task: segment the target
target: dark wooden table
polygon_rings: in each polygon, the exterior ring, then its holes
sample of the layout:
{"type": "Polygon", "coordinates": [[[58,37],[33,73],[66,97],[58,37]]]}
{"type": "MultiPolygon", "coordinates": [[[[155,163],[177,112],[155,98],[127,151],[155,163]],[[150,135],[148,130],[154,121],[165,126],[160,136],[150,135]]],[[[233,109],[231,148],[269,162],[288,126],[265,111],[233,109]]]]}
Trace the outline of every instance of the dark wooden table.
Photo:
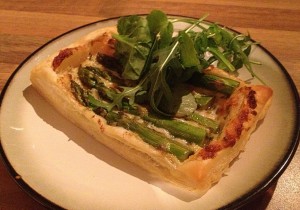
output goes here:
{"type": "MultiPolygon", "coordinates": [[[[182,15],[194,17],[198,17],[206,13],[210,14],[208,20],[220,23],[244,33],[250,32],[252,38],[262,43],[285,67],[295,82],[299,94],[300,88],[300,5],[299,0],[281,1],[271,0],[267,1],[255,0],[251,1],[233,0],[229,1],[215,0],[210,1],[194,0],[153,0],[149,1],[125,0],[114,1],[108,0],[91,0],[87,1],[77,0],[67,0],[63,1],[57,0],[46,1],[30,0],[0,0],[0,91],[9,77],[19,64],[36,49],[53,38],[73,28],[102,19],[132,14],[143,14],[148,13],[154,8],[162,10],[169,14],[182,15]]],[[[300,207],[300,150],[298,149],[292,161],[277,183],[273,184],[270,189],[249,204],[246,208],[253,209],[296,209],[300,207]]],[[[0,209],[43,209],[44,207],[27,195],[11,178],[2,161],[0,161],[0,209]]]]}

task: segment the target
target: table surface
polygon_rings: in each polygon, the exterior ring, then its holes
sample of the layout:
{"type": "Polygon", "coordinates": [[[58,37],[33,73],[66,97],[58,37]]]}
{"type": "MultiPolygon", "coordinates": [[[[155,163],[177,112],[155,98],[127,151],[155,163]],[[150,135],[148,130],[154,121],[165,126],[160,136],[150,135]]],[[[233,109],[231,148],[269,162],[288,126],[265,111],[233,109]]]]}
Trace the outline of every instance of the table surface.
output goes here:
{"type": "MultiPolygon", "coordinates": [[[[273,0],[266,1],[258,0],[247,1],[239,0],[222,1],[218,0],[205,1],[201,0],[153,0],[149,1],[125,0],[114,1],[110,0],[91,0],[87,1],[77,0],[52,0],[45,3],[38,0],[0,0],[0,91],[3,88],[9,77],[21,62],[34,51],[48,41],[57,36],[69,30],[88,23],[103,19],[133,14],[148,14],[154,7],[160,9],[169,14],[199,17],[205,13],[209,14],[208,20],[220,23],[243,33],[250,32],[253,39],[262,43],[284,66],[294,81],[299,93],[300,88],[300,4],[298,0],[281,1],[273,0]]],[[[288,167],[278,181],[272,185],[269,189],[255,200],[248,204],[247,208],[264,209],[295,209],[300,206],[300,149],[298,148],[296,154],[288,167]]],[[[0,209],[43,209],[45,208],[29,196],[18,186],[10,176],[3,162],[0,160],[0,209]]]]}

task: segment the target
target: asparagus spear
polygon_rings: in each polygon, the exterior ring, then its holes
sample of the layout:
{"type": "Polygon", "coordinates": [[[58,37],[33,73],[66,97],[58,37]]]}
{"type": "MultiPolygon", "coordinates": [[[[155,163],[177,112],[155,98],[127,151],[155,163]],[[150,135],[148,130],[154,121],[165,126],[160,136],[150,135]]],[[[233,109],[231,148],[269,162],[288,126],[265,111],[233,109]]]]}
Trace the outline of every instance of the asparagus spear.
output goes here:
{"type": "Polygon", "coordinates": [[[186,160],[189,156],[193,154],[193,151],[184,145],[172,140],[157,132],[149,128],[142,124],[132,120],[125,116],[122,116],[114,112],[110,112],[106,115],[106,119],[110,122],[116,122],[118,126],[121,126],[132,131],[136,133],[140,136],[142,140],[156,148],[162,149],[164,151],[174,155],[181,161],[182,161],[186,160]]]}
{"type": "Polygon", "coordinates": [[[199,123],[199,124],[209,128],[210,129],[214,132],[217,132],[219,128],[219,124],[215,121],[209,118],[208,118],[196,113],[194,113],[190,115],[186,118],[189,120],[195,121],[195,122],[199,123]]]}
{"type": "Polygon", "coordinates": [[[80,67],[78,71],[78,74],[80,79],[83,84],[90,88],[94,88],[97,89],[99,94],[103,97],[111,101],[112,101],[117,93],[118,92],[114,89],[113,89],[106,87],[101,78],[108,79],[106,80],[111,81],[111,77],[105,72],[95,67],[89,66],[85,67],[80,67]]]}
{"type": "Polygon", "coordinates": [[[228,78],[210,74],[205,74],[195,73],[191,81],[194,85],[199,86],[205,87],[205,88],[218,91],[219,92],[229,95],[238,87],[240,83],[238,81],[234,80],[228,78]]]}
{"type": "MultiPolygon", "coordinates": [[[[157,148],[162,148],[163,150],[175,155],[180,161],[185,160],[188,156],[192,154],[192,151],[177,142],[172,141],[161,134],[138,123],[125,118],[120,118],[119,115],[113,112],[109,112],[105,117],[109,122],[117,122],[121,126],[138,133],[145,142],[157,148]]],[[[199,130],[198,132],[196,127],[191,129],[187,124],[179,122],[175,123],[167,122],[169,120],[165,120],[165,124],[171,128],[179,134],[183,135],[186,130],[195,132],[195,134],[189,134],[192,132],[188,132],[184,137],[192,136],[193,141],[203,141],[205,137],[205,130],[199,130]],[[175,126],[180,125],[177,127],[175,126]],[[199,136],[196,135],[199,134],[199,136]]],[[[96,109],[98,107],[106,109],[108,108],[109,104],[103,102],[96,99],[90,95],[83,94],[83,90],[76,82],[72,81],[72,83],[76,89],[74,92],[76,98],[80,101],[89,101],[81,104],[86,106],[89,105],[96,109]]]]}
{"type": "MultiPolygon", "coordinates": [[[[158,127],[161,127],[168,130],[171,134],[177,137],[184,139],[189,142],[193,142],[201,146],[206,137],[206,130],[200,127],[196,127],[181,121],[170,119],[165,118],[163,119],[152,116],[142,114],[138,113],[132,113],[136,115],[140,115],[145,120],[151,122],[158,127]]],[[[87,67],[83,68],[80,68],[79,73],[79,77],[83,83],[87,86],[91,87],[96,88],[102,97],[112,100],[115,94],[115,90],[106,87],[102,81],[100,76],[97,72],[98,70],[92,67],[87,67]]],[[[89,102],[84,104],[90,106],[95,109],[99,107],[109,110],[109,103],[104,103],[96,99],[90,95],[86,96],[87,95],[77,94],[77,98],[84,100],[89,102]]],[[[200,124],[204,124],[205,126],[210,125],[207,127],[212,127],[213,130],[217,130],[216,125],[209,121],[201,118],[201,122],[200,124]]],[[[76,91],[80,94],[82,91],[76,91]]],[[[205,102],[212,101],[210,99],[205,102]]],[[[198,123],[199,123],[199,117],[197,119],[198,123]]],[[[80,89],[77,87],[78,90],[80,89]]]]}
{"type": "Polygon", "coordinates": [[[189,142],[193,142],[199,145],[201,145],[203,142],[206,136],[206,132],[204,128],[194,126],[187,123],[176,120],[164,118],[158,118],[153,116],[147,115],[141,117],[147,121],[152,122],[155,126],[160,127],[161,127],[167,130],[173,135],[180,138],[184,139],[189,142]]]}
{"type": "Polygon", "coordinates": [[[107,72],[103,71],[102,72],[99,68],[91,66],[87,66],[85,67],[80,67],[78,71],[78,73],[80,80],[88,86],[90,87],[94,87],[97,83],[101,82],[101,77],[109,81],[113,80],[110,77],[107,72]]]}
{"type": "Polygon", "coordinates": [[[76,98],[82,105],[87,106],[88,106],[89,102],[88,99],[88,95],[87,91],[83,90],[85,89],[82,89],[80,85],[75,82],[76,81],[71,80],[71,89],[73,93],[76,98]]]}
{"type": "MultiPolygon", "coordinates": [[[[183,161],[189,157],[194,152],[179,142],[172,141],[161,134],[141,124],[124,117],[121,118],[118,114],[113,112],[109,112],[104,117],[111,123],[116,121],[118,125],[137,133],[145,142],[155,147],[163,150],[174,155],[181,161],[183,161]]],[[[86,106],[90,105],[94,108],[100,107],[106,109],[108,108],[109,104],[103,102],[96,99],[90,95],[83,94],[83,90],[76,82],[72,81],[71,85],[73,86],[74,92],[73,92],[75,96],[82,104],[86,106]]]]}
{"type": "MultiPolygon", "coordinates": [[[[186,123],[174,120],[168,119],[162,119],[147,115],[144,115],[143,119],[151,122],[155,125],[166,129],[173,135],[180,138],[184,139],[189,142],[193,142],[199,145],[201,145],[206,136],[206,132],[205,129],[193,126],[186,123]]],[[[93,68],[81,68],[79,72],[79,76],[83,83],[90,86],[95,87],[102,96],[111,100],[113,99],[115,93],[112,89],[105,87],[96,73],[95,73],[93,68]]],[[[93,98],[89,97],[90,103],[95,106],[95,98],[93,98]]],[[[101,105],[103,103],[97,103],[101,105]]]]}

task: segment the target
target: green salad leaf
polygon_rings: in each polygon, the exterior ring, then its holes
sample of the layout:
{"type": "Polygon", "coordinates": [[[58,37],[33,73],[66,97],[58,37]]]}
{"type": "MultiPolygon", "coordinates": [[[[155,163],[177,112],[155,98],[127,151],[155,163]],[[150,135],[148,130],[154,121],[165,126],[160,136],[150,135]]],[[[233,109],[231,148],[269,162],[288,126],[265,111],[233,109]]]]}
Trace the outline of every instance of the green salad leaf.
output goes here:
{"type": "Polygon", "coordinates": [[[117,56],[121,63],[123,67],[123,72],[122,77],[126,79],[134,80],[138,80],[150,50],[151,46],[151,37],[148,25],[146,19],[138,16],[130,16],[128,17],[123,17],[119,19],[117,27],[118,31],[118,34],[114,34],[114,37],[117,41],[116,48],[117,56]]]}
{"type": "Polygon", "coordinates": [[[250,53],[253,44],[249,36],[234,33],[216,24],[202,24],[206,16],[197,20],[189,18],[174,19],[168,18],[166,14],[159,10],[153,10],[150,14],[145,17],[134,15],[120,18],[117,25],[118,33],[112,36],[117,40],[116,47],[116,56],[122,66],[122,78],[128,80],[133,80],[135,85],[131,86],[121,87],[122,91],[114,95],[111,104],[111,108],[116,107],[121,108],[125,99],[131,106],[136,102],[137,98],[147,100],[153,110],[160,114],[170,116],[170,113],[166,112],[169,108],[164,106],[164,110],[161,109],[161,103],[168,104],[173,107],[181,107],[170,103],[178,100],[174,100],[174,87],[189,81],[195,73],[201,74],[202,70],[213,64],[226,71],[231,72],[235,72],[244,66],[248,69],[252,76],[256,76],[253,71],[251,66],[251,62],[248,57],[250,53]],[[174,32],[174,24],[180,22],[188,26],[183,30],[174,32]]]}
{"type": "Polygon", "coordinates": [[[171,44],[173,35],[173,24],[169,21],[167,16],[161,11],[157,10],[153,10],[146,18],[148,22],[149,29],[153,40],[156,39],[156,36],[159,35],[159,48],[163,48],[168,46],[171,44]]]}

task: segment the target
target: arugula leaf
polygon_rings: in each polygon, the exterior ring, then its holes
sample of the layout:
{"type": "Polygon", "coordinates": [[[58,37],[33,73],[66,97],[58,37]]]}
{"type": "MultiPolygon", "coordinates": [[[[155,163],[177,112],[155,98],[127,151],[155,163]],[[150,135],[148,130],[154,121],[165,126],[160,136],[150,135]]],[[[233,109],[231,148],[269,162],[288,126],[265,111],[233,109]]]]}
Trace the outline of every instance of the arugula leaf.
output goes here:
{"type": "Polygon", "coordinates": [[[150,42],[151,40],[150,34],[147,22],[145,19],[139,16],[133,15],[132,16],[122,17],[118,20],[117,28],[118,32],[119,35],[126,36],[131,38],[135,38],[137,40],[144,42],[150,42]]]}
{"type": "Polygon", "coordinates": [[[206,30],[205,28],[200,32],[193,34],[195,47],[198,54],[200,62],[200,67],[206,67],[211,64],[215,62],[218,67],[222,69],[230,72],[234,72],[241,68],[245,66],[252,76],[257,77],[252,70],[251,63],[248,57],[251,51],[251,46],[256,43],[252,43],[249,35],[247,36],[241,34],[237,35],[237,34],[233,32],[229,32],[226,28],[221,27],[216,24],[211,24],[206,30]],[[210,54],[212,55],[205,59],[206,52],[212,53],[210,54]]]}
{"type": "Polygon", "coordinates": [[[129,16],[127,17],[123,17],[119,19],[117,28],[119,34],[114,34],[113,37],[117,40],[116,49],[117,55],[123,67],[122,77],[126,79],[134,80],[138,80],[142,71],[151,47],[151,37],[147,22],[144,18],[137,16],[129,16]]]}
{"type": "Polygon", "coordinates": [[[124,79],[137,80],[140,78],[140,75],[145,64],[145,62],[149,53],[150,48],[148,43],[143,43],[138,41],[134,38],[130,38],[125,36],[118,35],[114,35],[114,38],[118,41],[116,47],[117,53],[118,51],[117,57],[118,55],[121,65],[122,63],[123,69],[122,76],[124,79]]]}
{"type": "Polygon", "coordinates": [[[180,34],[187,33],[191,30],[203,20],[199,19],[192,25],[179,34],[179,37],[168,47],[161,49],[154,53],[154,57],[158,57],[158,60],[149,71],[150,82],[150,86],[148,92],[149,92],[150,104],[151,107],[154,111],[163,115],[169,116],[169,114],[161,111],[158,107],[163,96],[169,104],[172,100],[172,92],[169,85],[166,80],[167,76],[166,71],[170,61],[176,57],[179,50],[180,41],[180,34]]]}
{"type": "Polygon", "coordinates": [[[171,22],[167,22],[169,23],[165,26],[167,27],[162,28],[160,32],[160,36],[161,40],[160,38],[159,48],[163,48],[168,46],[172,43],[173,37],[172,38],[173,32],[173,24],[171,22]]]}
{"type": "Polygon", "coordinates": [[[160,39],[159,48],[163,48],[168,46],[170,45],[172,41],[173,31],[173,24],[169,21],[167,16],[166,15],[166,14],[159,10],[154,10],[145,18],[147,19],[151,35],[152,35],[152,39],[154,40],[159,33],[160,39]]]}
{"type": "Polygon", "coordinates": [[[186,33],[182,32],[181,32],[179,36],[180,36],[179,40],[180,46],[180,59],[183,65],[183,66],[188,68],[191,67],[199,67],[200,63],[199,59],[198,58],[197,53],[194,47],[194,44],[191,38],[186,33]]]}
{"type": "Polygon", "coordinates": [[[172,100],[168,102],[163,100],[159,107],[162,110],[166,113],[171,114],[169,115],[174,115],[177,117],[183,117],[188,116],[193,113],[196,109],[197,108],[197,104],[195,98],[188,88],[186,84],[181,84],[172,88],[173,95],[172,100]]]}
{"type": "Polygon", "coordinates": [[[218,67],[222,69],[227,70],[232,72],[236,70],[236,69],[228,59],[222,52],[220,52],[218,48],[212,47],[208,47],[207,50],[209,52],[219,61],[218,67]]]}
{"type": "Polygon", "coordinates": [[[149,28],[153,38],[154,39],[156,35],[162,31],[164,27],[165,28],[168,25],[169,21],[167,16],[166,15],[166,14],[159,10],[153,10],[146,18],[146,19],[148,23],[149,28]]]}
{"type": "Polygon", "coordinates": [[[215,64],[225,70],[230,72],[234,72],[238,69],[244,66],[255,76],[251,68],[251,63],[248,58],[252,44],[249,36],[239,35],[230,32],[216,24],[210,24],[208,28],[200,24],[206,16],[197,20],[185,18],[171,20],[161,11],[157,10],[153,10],[146,18],[137,16],[130,16],[121,18],[118,22],[118,32],[120,33],[113,36],[117,41],[116,48],[116,55],[123,67],[122,76],[124,79],[135,80],[138,84],[133,87],[123,87],[122,91],[114,96],[111,105],[112,108],[116,106],[121,109],[126,100],[130,106],[136,103],[138,98],[142,98],[144,100],[147,95],[151,108],[156,112],[163,115],[170,115],[167,112],[160,109],[161,103],[170,104],[176,96],[174,95],[173,88],[189,80],[195,73],[199,73],[210,65],[215,64]],[[178,35],[173,38],[173,23],[182,22],[189,25],[185,30],[179,31],[178,35]]]}
{"type": "Polygon", "coordinates": [[[150,106],[158,113],[165,115],[165,114],[160,111],[158,107],[163,96],[169,103],[172,99],[172,93],[170,88],[166,80],[166,68],[170,60],[173,59],[178,49],[179,42],[174,42],[170,47],[166,48],[164,48],[156,52],[156,56],[158,56],[158,60],[152,68],[152,69],[149,73],[150,83],[150,87],[148,93],[150,100],[150,106]]]}

